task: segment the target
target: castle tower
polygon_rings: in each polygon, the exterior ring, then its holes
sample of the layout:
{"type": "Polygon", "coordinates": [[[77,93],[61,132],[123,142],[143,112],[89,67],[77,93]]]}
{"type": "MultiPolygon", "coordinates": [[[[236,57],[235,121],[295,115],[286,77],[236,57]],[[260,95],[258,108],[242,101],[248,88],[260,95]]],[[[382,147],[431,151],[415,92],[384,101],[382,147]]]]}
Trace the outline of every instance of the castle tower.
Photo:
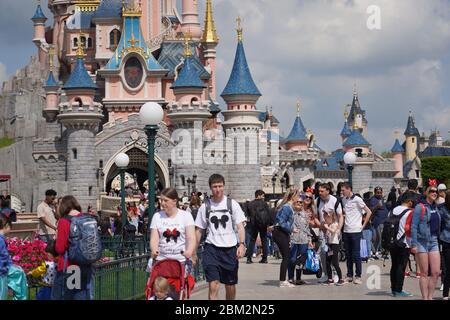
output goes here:
{"type": "Polygon", "coordinates": [[[235,186],[241,186],[232,190],[232,194],[241,199],[249,198],[253,198],[252,192],[261,188],[261,180],[258,146],[258,141],[259,133],[262,128],[262,124],[259,118],[261,112],[256,109],[256,103],[261,95],[252,78],[245,54],[243,43],[243,31],[241,27],[241,19],[238,17],[237,22],[238,43],[233,68],[228,82],[224,90],[221,95],[227,105],[227,111],[223,111],[224,121],[223,126],[226,132],[227,142],[232,146],[226,150],[230,152],[227,159],[229,166],[230,178],[235,186]]]}
{"type": "Polygon", "coordinates": [[[43,46],[46,42],[45,35],[45,23],[47,19],[43,12],[40,4],[38,4],[34,16],[30,19],[33,21],[35,34],[33,40],[38,49],[38,53],[40,65],[40,70],[44,70],[46,66],[46,51],[44,51],[43,46]]]}
{"type": "Polygon", "coordinates": [[[181,29],[184,34],[191,34],[194,41],[195,40],[199,40],[202,36],[202,32],[201,27],[199,22],[198,5],[198,0],[182,0],[182,25],[181,29]]]}
{"type": "Polygon", "coordinates": [[[340,134],[343,142],[352,134],[352,132],[349,127],[348,123],[348,119],[349,115],[347,111],[344,114],[345,122],[344,126],[340,134]]]}
{"type": "Polygon", "coordinates": [[[76,66],[63,87],[66,93],[67,101],[60,104],[60,113],[56,119],[66,127],[67,141],[67,173],[69,185],[69,192],[77,198],[84,212],[90,204],[96,210],[98,194],[96,175],[97,166],[95,148],[95,135],[98,130],[98,126],[103,117],[101,104],[94,102],[94,98],[97,87],[93,82],[84,65],[84,54],[81,44],[77,51],[77,59],[76,66]]]}
{"type": "Polygon", "coordinates": [[[397,173],[394,178],[402,178],[403,176],[403,153],[405,152],[398,139],[396,139],[393,148],[392,147],[391,151],[393,154],[394,161],[395,165],[395,169],[397,173]]]}
{"type": "Polygon", "coordinates": [[[59,113],[59,108],[58,104],[59,100],[58,95],[58,91],[60,87],[55,78],[53,73],[53,69],[54,49],[50,48],[49,52],[50,70],[46,83],[44,88],[46,92],[46,105],[43,110],[43,115],[45,119],[46,117],[47,122],[54,122],[58,113],[59,113]]]}
{"type": "Polygon", "coordinates": [[[206,6],[205,23],[203,35],[201,41],[203,50],[203,54],[206,68],[209,70],[211,75],[208,90],[209,94],[213,100],[216,100],[216,48],[219,42],[219,38],[218,38],[213,17],[212,4],[212,0],[206,0],[206,6]]]}
{"type": "Polygon", "coordinates": [[[343,148],[345,152],[351,151],[357,154],[360,153],[357,151],[360,151],[363,155],[367,155],[369,153],[371,144],[366,140],[359,129],[357,124],[355,122],[351,135],[344,141],[343,146],[343,148]]]}
{"type": "Polygon", "coordinates": [[[293,151],[308,150],[309,144],[308,133],[304,126],[300,116],[300,109],[301,107],[300,102],[297,105],[297,116],[294,122],[291,132],[285,140],[286,147],[289,151],[293,151]]]}
{"type": "Polygon", "coordinates": [[[366,112],[362,109],[360,104],[357,90],[355,84],[353,92],[353,99],[350,112],[348,117],[347,120],[349,127],[352,128],[356,127],[362,133],[364,137],[367,137],[367,132],[368,128],[367,127],[368,123],[366,117],[366,112]]]}
{"type": "Polygon", "coordinates": [[[405,145],[406,143],[405,150],[405,161],[407,162],[415,159],[417,155],[418,147],[418,142],[420,135],[418,130],[415,126],[415,122],[413,117],[412,115],[412,111],[410,111],[407,124],[407,127],[404,133],[406,140],[405,145]]]}

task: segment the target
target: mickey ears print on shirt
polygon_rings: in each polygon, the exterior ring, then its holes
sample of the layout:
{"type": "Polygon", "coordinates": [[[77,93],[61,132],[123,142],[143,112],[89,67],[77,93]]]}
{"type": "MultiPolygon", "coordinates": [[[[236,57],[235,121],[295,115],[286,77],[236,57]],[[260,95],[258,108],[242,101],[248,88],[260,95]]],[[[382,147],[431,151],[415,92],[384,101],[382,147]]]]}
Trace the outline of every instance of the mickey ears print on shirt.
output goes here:
{"type": "Polygon", "coordinates": [[[219,227],[219,225],[222,225],[223,228],[226,229],[226,224],[229,220],[229,219],[228,215],[223,215],[219,220],[217,216],[213,216],[210,220],[212,224],[213,223],[216,229],[216,231],[219,227]]]}

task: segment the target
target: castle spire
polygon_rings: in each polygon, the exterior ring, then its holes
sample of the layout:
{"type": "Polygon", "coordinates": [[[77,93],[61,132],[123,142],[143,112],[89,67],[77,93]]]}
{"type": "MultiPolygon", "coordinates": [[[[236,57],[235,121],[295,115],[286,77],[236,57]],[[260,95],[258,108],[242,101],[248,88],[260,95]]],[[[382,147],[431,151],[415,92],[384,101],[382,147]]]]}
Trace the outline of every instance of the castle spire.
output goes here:
{"type": "Polygon", "coordinates": [[[410,108],[409,115],[407,125],[407,127],[404,133],[406,137],[407,136],[420,136],[418,129],[416,128],[414,119],[412,114],[412,110],[410,108]]]}
{"type": "Polygon", "coordinates": [[[192,53],[190,49],[190,41],[192,38],[189,32],[185,37],[184,40],[184,57],[187,58],[192,57],[192,53]]]}
{"type": "Polygon", "coordinates": [[[300,117],[301,105],[301,103],[300,98],[297,103],[297,117],[300,117]]]}
{"type": "Polygon", "coordinates": [[[219,38],[216,31],[212,8],[212,0],[206,0],[206,7],[205,22],[205,26],[203,34],[201,41],[204,43],[213,43],[217,44],[219,42],[219,38]]]}

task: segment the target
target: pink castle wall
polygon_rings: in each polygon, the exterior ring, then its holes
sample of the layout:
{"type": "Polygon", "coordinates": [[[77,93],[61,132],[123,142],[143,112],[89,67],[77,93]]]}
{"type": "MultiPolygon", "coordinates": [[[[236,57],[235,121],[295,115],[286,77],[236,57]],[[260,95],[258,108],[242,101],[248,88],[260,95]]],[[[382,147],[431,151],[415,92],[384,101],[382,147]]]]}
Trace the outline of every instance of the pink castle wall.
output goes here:
{"type": "Polygon", "coordinates": [[[403,177],[403,154],[401,153],[395,153],[393,157],[394,159],[395,166],[395,170],[399,172],[395,175],[395,178],[398,178],[403,177]]]}

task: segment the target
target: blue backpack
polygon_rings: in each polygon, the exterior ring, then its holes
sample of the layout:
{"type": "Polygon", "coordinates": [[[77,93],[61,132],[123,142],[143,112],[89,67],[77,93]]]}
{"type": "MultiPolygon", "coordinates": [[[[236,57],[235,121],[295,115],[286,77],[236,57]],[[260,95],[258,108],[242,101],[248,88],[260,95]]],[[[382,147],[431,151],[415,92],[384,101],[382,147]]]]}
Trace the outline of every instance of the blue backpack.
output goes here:
{"type": "Polygon", "coordinates": [[[102,247],[100,235],[98,229],[97,222],[95,218],[89,215],[83,215],[79,217],[74,217],[70,215],[66,217],[70,222],[69,246],[68,253],[68,260],[79,265],[90,265],[102,258],[102,247]]]}

